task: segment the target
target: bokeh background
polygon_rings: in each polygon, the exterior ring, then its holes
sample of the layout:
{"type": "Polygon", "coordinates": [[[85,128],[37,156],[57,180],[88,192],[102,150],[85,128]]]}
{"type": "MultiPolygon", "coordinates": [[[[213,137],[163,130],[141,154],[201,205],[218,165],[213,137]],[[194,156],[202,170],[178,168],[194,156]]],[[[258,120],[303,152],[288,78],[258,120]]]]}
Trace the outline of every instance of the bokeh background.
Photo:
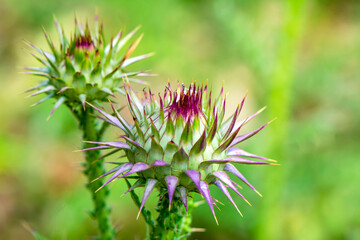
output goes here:
{"type": "MultiPolygon", "coordinates": [[[[243,173],[264,196],[260,197],[246,187],[242,190],[254,206],[248,206],[239,198],[235,198],[245,217],[241,217],[221,193],[215,193],[225,205],[217,215],[221,226],[216,225],[206,203],[194,211],[193,227],[206,228],[206,232],[193,234],[192,239],[360,239],[360,2],[356,0],[279,1],[273,0],[196,0],[171,1],[69,0],[58,1],[0,0],[0,239],[33,239],[27,228],[31,227],[50,239],[87,239],[96,234],[96,229],[88,214],[91,204],[81,171],[82,154],[72,151],[81,148],[80,135],[75,121],[65,107],[58,110],[48,122],[46,119],[52,107],[50,102],[30,109],[36,99],[25,98],[24,90],[36,84],[39,79],[23,75],[23,67],[38,65],[28,52],[24,39],[46,48],[41,26],[45,27],[52,36],[56,38],[53,13],[68,32],[72,31],[74,12],[83,21],[87,18],[92,22],[96,8],[104,23],[106,36],[114,35],[124,25],[128,31],[141,24],[145,36],[136,53],[156,52],[155,56],[133,67],[150,68],[159,75],[150,80],[154,92],[161,92],[169,78],[172,83],[179,81],[189,83],[193,79],[201,83],[207,81],[218,91],[222,84],[229,93],[227,110],[234,109],[248,88],[249,94],[242,118],[266,105],[267,109],[245,129],[250,130],[276,117],[276,121],[242,146],[247,150],[279,160],[280,166],[241,166],[243,173]]],[[[119,197],[125,190],[124,183],[111,184],[110,204],[114,207],[112,217],[121,233],[119,239],[144,239],[145,229],[142,218],[136,221],[137,209],[129,196],[119,197]]],[[[114,139],[119,132],[110,128],[107,134],[107,139],[114,139]]],[[[156,204],[154,196],[147,206],[152,209],[156,204]]]]}

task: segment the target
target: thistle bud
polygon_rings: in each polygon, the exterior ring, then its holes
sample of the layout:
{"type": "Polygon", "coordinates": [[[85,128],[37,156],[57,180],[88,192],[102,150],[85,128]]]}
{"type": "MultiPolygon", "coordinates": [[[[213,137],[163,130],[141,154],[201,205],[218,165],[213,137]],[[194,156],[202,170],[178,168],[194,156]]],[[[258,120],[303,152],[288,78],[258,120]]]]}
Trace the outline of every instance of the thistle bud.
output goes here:
{"type": "MultiPolygon", "coordinates": [[[[244,104],[246,95],[229,119],[224,119],[225,113],[226,97],[222,89],[217,99],[212,100],[208,87],[197,87],[193,83],[187,88],[183,85],[179,85],[173,91],[169,83],[163,96],[156,97],[150,92],[144,93],[144,97],[140,99],[131,88],[130,84],[126,86],[128,107],[134,120],[133,125],[126,122],[113,107],[114,116],[94,107],[102,116],[101,117],[113,125],[122,129],[124,142],[91,142],[98,145],[95,149],[112,149],[116,152],[121,150],[125,152],[128,160],[127,162],[118,162],[116,167],[98,178],[112,175],[104,184],[104,186],[116,179],[126,178],[128,176],[136,176],[137,181],[127,192],[139,187],[145,187],[140,212],[150,194],[155,187],[168,193],[170,207],[174,196],[179,197],[186,208],[188,195],[193,192],[198,193],[204,197],[216,219],[213,207],[215,202],[209,191],[209,185],[213,184],[221,190],[240,213],[228,190],[230,189],[248,202],[238,189],[238,185],[230,178],[229,173],[247,185],[258,193],[258,192],[240,172],[234,165],[238,164],[269,165],[272,160],[245,151],[236,146],[256,134],[265,127],[268,123],[253,131],[240,135],[239,133],[243,126],[261,112],[261,110],[241,121],[237,121],[244,104]]],[[[87,151],[95,148],[89,148],[82,151],[87,151]]]]}
{"type": "Polygon", "coordinates": [[[32,54],[42,65],[41,67],[27,67],[27,73],[45,78],[40,84],[28,90],[27,92],[38,90],[29,96],[45,93],[47,96],[35,104],[36,105],[52,98],[57,100],[50,115],[62,104],[66,104],[72,108],[85,107],[85,102],[105,101],[116,92],[124,94],[123,83],[124,78],[141,84],[145,84],[144,80],[135,79],[139,76],[151,76],[145,71],[139,71],[129,72],[124,69],[134,63],[151,56],[153,54],[148,54],[132,57],[130,57],[140,42],[142,35],[132,42],[128,48],[124,49],[135,34],[138,29],[138,27],[123,37],[123,31],[121,31],[107,43],[103,33],[103,26],[98,20],[97,15],[95,18],[95,30],[92,32],[87,23],[85,27],[75,19],[75,30],[73,35],[69,40],[65,35],[64,31],[55,19],[55,24],[58,31],[60,46],[56,47],[44,29],[44,34],[50,49],[49,53],[29,43],[28,45],[36,51],[38,55],[32,54]]]}

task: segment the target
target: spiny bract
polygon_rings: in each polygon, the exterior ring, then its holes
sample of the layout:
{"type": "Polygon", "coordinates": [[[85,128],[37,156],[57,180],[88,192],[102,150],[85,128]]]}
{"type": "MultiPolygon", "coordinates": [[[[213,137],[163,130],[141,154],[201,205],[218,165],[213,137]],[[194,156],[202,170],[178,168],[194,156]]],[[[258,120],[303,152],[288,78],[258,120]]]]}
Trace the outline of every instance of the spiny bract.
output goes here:
{"type": "Polygon", "coordinates": [[[255,135],[269,123],[268,123],[253,131],[237,136],[243,125],[260,113],[262,109],[244,120],[237,122],[238,117],[245,101],[245,97],[229,119],[224,120],[226,97],[222,89],[218,98],[212,102],[211,93],[206,86],[196,88],[195,84],[191,84],[189,88],[179,85],[174,92],[169,84],[166,89],[163,97],[159,96],[159,100],[150,92],[145,92],[142,100],[138,97],[128,84],[125,88],[127,95],[127,102],[134,121],[133,126],[126,122],[112,105],[115,115],[111,115],[95,107],[106,121],[122,129],[126,135],[121,136],[126,142],[90,142],[100,146],[98,146],[82,150],[86,151],[96,149],[114,149],[109,154],[122,150],[126,153],[128,162],[118,162],[116,167],[100,177],[112,174],[103,186],[117,178],[124,178],[136,172],[138,179],[127,192],[144,185],[145,188],[140,210],[144,205],[149,195],[155,187],[167,189],[170,207],[174,196],[179,196],[186,209],[188,193],[197,192],[204,197],[216,219],[213,207],[214,200],[209,191],[209,185],[213,184],[220,188],[226,196],[241,214],[227,189],[230,188],[247,202],[243,195],[238,190],[238,185],[230,179],[227,173],[233,174],[255,191],[258,192],[235,167],[232,163],[249,164],[269,164],[272,160],[249,153],[234,146],[255,135]]]}
{"type": "Polygon", "coordinates": [[[27,67],[28,74],[44,77],[46,79],[36,86],[27,91],[39,90],[29,96],[34,96],[43,93],[47,93],[46,97],[34,104],[35,105],[54,97],[57,100],[49,117],[62,104],[66,104],[71,108],[75,108],[81,106],[85,107],[85,102],[106,101],[110,95],[113,96],[115,91],[125,94],[123,87],[123,78],[126,77],[130,81],[137,82],[142,84],[146,83],[141,80],[132,78],[138,76],[147,76],[152,75],[145,71],[127,72],[123,69],[136,62],[151,56],[153,54],[146,54],[130,58],[130,56],[138,45],[142,37],[142,35],[130,44],[127,50],[123,50],[138,29],[138,27],[125,36],[122,36],[124,31],[121,31],[107,44],[103,32],[103,25],[98,20],[97,15],[95,18],[95,31],[92,33],[87,23],[84,28],[75,17],[75,31],[73,36],[69,41],[66,37],[64,31],[56,20],[55,22],[58,32],[60,47],[56,48],[46,31],[43,29],[45,37],[50,48],[51,52],[47,52],[37,47],[30,43],[27,44],[37,51],[41,57],[31,53],[42,65],[42,67],[27,67]]]}

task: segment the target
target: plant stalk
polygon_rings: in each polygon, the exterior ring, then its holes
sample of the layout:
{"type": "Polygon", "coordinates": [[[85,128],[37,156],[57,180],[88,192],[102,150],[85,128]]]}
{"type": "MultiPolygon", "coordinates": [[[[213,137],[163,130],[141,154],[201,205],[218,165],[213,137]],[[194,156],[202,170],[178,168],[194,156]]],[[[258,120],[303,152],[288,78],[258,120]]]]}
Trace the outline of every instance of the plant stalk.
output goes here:
{"type": "MultiPolygon", "coordinates": [[[[94,150],[92,151],[86,151],[85,154],[86,161],[84,165],[85,167],[84,173],[88,180],[87,187],[89,190],[92,197],[93,203],[93,209],[91,212],[91,216],[97,221],[97,225],[99,233],[99,239],[104,240],[111,240],[115,239],[115,235],[116,233],[115,228],[111,224],[109,215],[111,210],[109,206],[107,206],[106,202],[109,192],[107,186],[103,187],[100,191],[96,192],[102,185],[103,183],[101,179],[93,182],[92,181],[106,172],[103,166],[103,160],[97,160],[101,157],[100,150],[94,150]]],[[[98,130],[98,127],[95,120],[94,113],[94,109],[88,107],[80,112],[78,117],[80,121],[81,129],[83,132],[83,141],[101,141],[104,132],[103,128],[98,130]]],[[[84,142],[84,148],[94,147],[96,145],[84,142]]]]}
{"type": "Polygon", "coordinates": [[[170,239],[177,240],[182,240],[186,239],[190,235],[192,231],[191,226],[192,218],[191,209],[193,205],[192,202],[189,202],[188,207],[188,211],[187,213],[179,197],[174,197],[171,205],[171,209],[169,211],[169,200],[168,195],[164,190],[160,194],[160,200],[157,206],[157,211],[159,214],[156,220],[155,226],[149,229],[151,230],[148,239],[153,240],[166,240],[170,239]]]}

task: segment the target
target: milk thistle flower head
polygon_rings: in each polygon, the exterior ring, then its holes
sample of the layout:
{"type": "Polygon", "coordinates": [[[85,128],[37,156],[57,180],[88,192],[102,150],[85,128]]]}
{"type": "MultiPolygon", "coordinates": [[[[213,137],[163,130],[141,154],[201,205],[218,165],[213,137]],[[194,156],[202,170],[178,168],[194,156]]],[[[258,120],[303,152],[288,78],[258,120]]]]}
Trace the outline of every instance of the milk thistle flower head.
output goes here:
{"type": "Polygon", "coordinates": [[[117,166],[98,178],[112,174],[103,186],[116,179],[121,179],[130,176],[134,176],[138,179],[127,192],[139,187],[144,187],[144,192],[140,208],[140,212],[154,187],[164,191],[160,192],[167,192],[170,207],[174,197],[178,197],[187,209],[187,196],[193,192],[198,193],[204,197],[216,220],[213,206],[216,202],[209,192],[209,185],[213,184],[221,190],[240,213],[228,190],[231,189],[243,199],[248,202],[238,189],[237,183],[230,178],[229,173],[247,185],[256,192],[258,192],[239,171],[234,165],[239,164],[269,165],[272,160],[245,151],[236,146],[259,132],[270,122],[253,131],[240,135],[238,133],[246,123],[260,113],[262,109],[244,120],[237,121],[244,104],[246,95],[229,119],[224,120],[226,101],[226,96],[222,90],[216,99],[212,101],[212,94],[207,86],[201,87],[192,84],[187,88],[183,85],[179,85],[173,91],[169,83],[163,96],[156,96],[149,91],[143,93],[143,97],[139,98],[129,85],[126,85],[128,107],[134,120],[134,124],[130,124],[123,119],[113,106],[114,115],[109,114],[95,107],[105,121],[122,129],[124,133],[121,137],[125,141],[113,142],[91,142],[99,146],[82,150],[86,151],[96,149],[112,149],[112,154],[121,150],[126,153],[128,161],[115,163],[117,166]]]}
{"type": "Polygon", "coordinates": [[[127,49],[124,49],[135,33],[138,29],[138,27],[123,37],[123,31],[121,31],[107,43],[103,33],[103,26],[96,15],[95,20],[95,28],[92,32],[86,22],[85,27],[75,19],[75,30],[73,35],[69,40],[65,35],[64,31],[55,19],[55,24],[58,31],[60,46],[56,48],[49,35],[43,29],[46,40],[51,51],[47,52],[37,47],[30,43],[27,44],[36,51],[39,55],[31,54],[43,65],[40,67],[27,67],[27,73],[45,78],[40,84],[28,90],[27,92],[38,90],[29,96],[45,93],[47,96],[33,105],[36,105],[52,98],[57,100],[50,115],[62,104],[66,104],[71,108],[76,108],[82,105],[85,109],[85,102],[105,101],[116,92],[125,93],[123,87],[122,79],[126,76],[129,80],[143,84],[146,82],[132,78],[138,76],[149,76],[150,74],[145,71],[126,72],[125,68],[134,63],[153,55],[147,54],[134,57],[130,57],[140,42],[142,35],[134,41],[131,44],[127,49]]]}

